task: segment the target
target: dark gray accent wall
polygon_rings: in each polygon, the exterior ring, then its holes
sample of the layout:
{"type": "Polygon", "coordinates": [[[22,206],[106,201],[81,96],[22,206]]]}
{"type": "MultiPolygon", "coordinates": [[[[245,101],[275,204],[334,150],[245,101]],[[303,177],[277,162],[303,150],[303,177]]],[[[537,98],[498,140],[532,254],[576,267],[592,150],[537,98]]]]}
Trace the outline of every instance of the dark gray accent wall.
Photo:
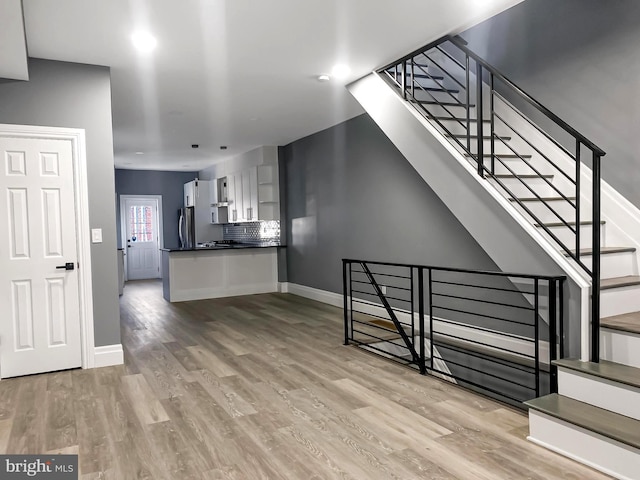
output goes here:
{"type": "Polygon", "coordinates": [[[178,226],[178,210],[184,206],[184,184],[198,177],[198,172],[153,171],[116,169],[115,174],[117,238],[118,247],[121,247],[120,199],[120,195],[162,195],[163,239],[165,248],[175,248],[179,247],[178,226]]]}
{"type": "Polygon", "coordinates": [[[103,67],[35,59],[29,59],[30,80],[26,82],[4,80],[0,82],[0,123],[80,128],[85,129],[86,139],[90,227],[103,230],[103,243],[91,244],[91,251],[95,344],[100,346],[120,343],[120,333],[116,247],[114,170],[111,107],[111,89],[109,68],[103,67]]]}
{"type": "Polygon", "coordinates": [[[342,292],[341,258],[349,258],[493,270],[498,270],[494,263],[429,187],[369,116],[365,114],[331,128],[294,142],[281,149],[285,170],[286,198],[287,278],[289,282],[338,293],[342,292]]]}
{"type": "Polygon", "coordinates": [[[603,162],[603,178],[634,204],[640,208],[640,157],[638,153],[638,132],[640,128],[640,100],[637,91],[637,79],[640,75],[640,3],[635,0],[528,0],[462,33],[471,49],[500,70],[518,85],[607,152],[603,162]]]}

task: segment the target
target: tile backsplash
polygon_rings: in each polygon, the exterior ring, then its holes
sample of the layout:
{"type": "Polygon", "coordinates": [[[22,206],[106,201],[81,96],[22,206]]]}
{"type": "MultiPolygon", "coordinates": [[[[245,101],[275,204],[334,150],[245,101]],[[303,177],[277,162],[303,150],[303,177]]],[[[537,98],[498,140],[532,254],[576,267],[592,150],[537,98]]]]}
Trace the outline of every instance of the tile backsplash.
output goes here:
{"type": "Polygon", "coordinates": [[[223,230],[223,240],[233,240],[245,243],[280,243],[280,221],[260,221],[258,222],[250,222],[224,225],[223,230]]]}

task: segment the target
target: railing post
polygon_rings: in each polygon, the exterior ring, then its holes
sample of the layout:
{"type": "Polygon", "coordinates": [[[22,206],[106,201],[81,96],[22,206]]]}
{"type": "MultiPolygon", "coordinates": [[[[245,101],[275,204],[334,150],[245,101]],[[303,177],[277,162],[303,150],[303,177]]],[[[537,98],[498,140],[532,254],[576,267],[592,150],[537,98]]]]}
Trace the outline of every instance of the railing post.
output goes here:
{"type": "Polygon", "coordinates": [[[592,202],[593,239],[592,246],[592,313],[591,311],[592,338],[591,361],[598,363],[600,359],[600,252],[600,237],[601,227],[600,223],[601,215],[601,156],[593,151],[593,169],[592,202]]]}
{"type": "Polygon", "coordinates": [[[581,144],[580,140],[576,139],[576,168],[575,172],[576,178],[575,182],[576,194],[576,210],[575,208],[576,216],[575,220],[576,224],[576,243],[575,247],[576,251],[576,261],[580,261],[581,234],[580,233],[581,204],[581,196],[580,198],[581,190],[581,144]]]}
{"type": "Polygon", "coordinates": [[[476,112],[477,122],[476,131],[478,143],[477,146],[477,159],[478,175],[484,178],[484,160],[483,127],[483,96],[482,65],[476,61],[476,112]]]}
{"type": "Polygon", "coordinates": [[[534,282],[534,342],[535,340],[534,349],[534,357],[535,379],[535,393],[536,397],[540,397],[540,367],[539,334],[539,279],[535,277],[534,282]]]}
{"type": "Polygon", "coordinates": [[[466,117],[466,139],[467,149],[471,154],[471,145],[470,112],[470,60],[469,55],[465,54],[465,88],[466,117]]]}
{"type": "Polygon", "coordinates": [[[343,258],[343,273],[342,271],[343,279],[343,304],[344,326],[344,345],[349,345],[349,330],[348,302],[347,277],[347,261],[343,258]]]}
{"type": "Polygon", "coordinates": [[[410,79],[411,83],[411,93],[412,99],[415,99],[415,87],[414,74],[415,76],[414,69],[414,57],[412,57],[410,61],[411,61],[411,67],[410,71],[411,75],[410,79]]]}
{"type": "Polygon", "coordinates": [[[557,322],[556,285],[557,279],[549,279],[549,286],[548,298],[549,306],[549,350],[550,372],[550,393],[557,393],[558,391],[557,366],[553,364],[557,357],[557,322]]]}
{"type": "Polygon", "coordinates": [[[426,373],[425,348],[425,334],[424,327],[425,329],[424,312],[424,287],[423,268],[418,266],[418,298],[419,320],[420,342],[419,350],[420,362],[419,366],[421,375],[426,373]]]}
{"type": "Polygon", "coordinates": [[[558,314],[559,322],[559,358],[564,360],[565,356],[565,349],[564,320],[564,278],[558,285],[558,294],[559,316],[558,314]]]}
{"type": "Polygon", "coordinates": [[[429,300],[429,331],[430,353],[430,362],[431,370],[434,371],[434,356],[433,333],[433,306],[432,283],[432,269],[430,268],[428,272],[428,278],[429,300]]]}
{"type": "Polygon", "coordinates": [[[490,167],[490,171],[491,175],[495,175],[495,122],[494,111],[495,113],[494,104],[494,74],[490,71],[490,131],[490,144],[491,152],[490,167]]]}
{"type": "Polygon", "coordinates": [[[403,97],[406,101],[407,98],[406,85],[406,72],[407,74],[406,66],[406,62],[405,60],[402,64],[401,70],[402,76],[401,86],[402,86],[403,97]]]}

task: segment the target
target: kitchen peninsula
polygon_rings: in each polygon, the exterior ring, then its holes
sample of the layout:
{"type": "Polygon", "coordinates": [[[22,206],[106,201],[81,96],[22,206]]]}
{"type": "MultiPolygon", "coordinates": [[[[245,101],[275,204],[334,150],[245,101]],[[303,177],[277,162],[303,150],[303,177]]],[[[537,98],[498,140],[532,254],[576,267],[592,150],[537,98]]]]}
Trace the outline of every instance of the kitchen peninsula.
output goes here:
{"type": "Polygon", "coordinates": [[[236,244],[232,246],[217,246],[188,249],[162,249],[163,293],[165,300],[175,302],[232,296],[273,292],[278,291],[277,250],[280,246],[276,244],[236,244]]]}

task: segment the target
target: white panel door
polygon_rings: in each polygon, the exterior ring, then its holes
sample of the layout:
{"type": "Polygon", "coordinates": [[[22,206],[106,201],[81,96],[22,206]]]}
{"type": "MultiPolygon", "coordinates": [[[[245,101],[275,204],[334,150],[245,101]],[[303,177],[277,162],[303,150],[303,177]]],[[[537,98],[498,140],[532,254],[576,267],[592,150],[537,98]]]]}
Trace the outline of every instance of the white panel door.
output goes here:
{"type": "Polygon", "coordinates": [[[3,378],[72,368],[81,366],[80,302],[78,281],[73,159],[71,141],[31,138],[14,138],[0,137],[0,374],[3,378]]]}
{"type": "Polygon", "coordinates": [[[126,226],[126,242],[127,276],[128,280],[160,278],[159,264],[159,237],[158,204],[156,200],[146,199],[127,198],[125,202],[126,226]]]}

